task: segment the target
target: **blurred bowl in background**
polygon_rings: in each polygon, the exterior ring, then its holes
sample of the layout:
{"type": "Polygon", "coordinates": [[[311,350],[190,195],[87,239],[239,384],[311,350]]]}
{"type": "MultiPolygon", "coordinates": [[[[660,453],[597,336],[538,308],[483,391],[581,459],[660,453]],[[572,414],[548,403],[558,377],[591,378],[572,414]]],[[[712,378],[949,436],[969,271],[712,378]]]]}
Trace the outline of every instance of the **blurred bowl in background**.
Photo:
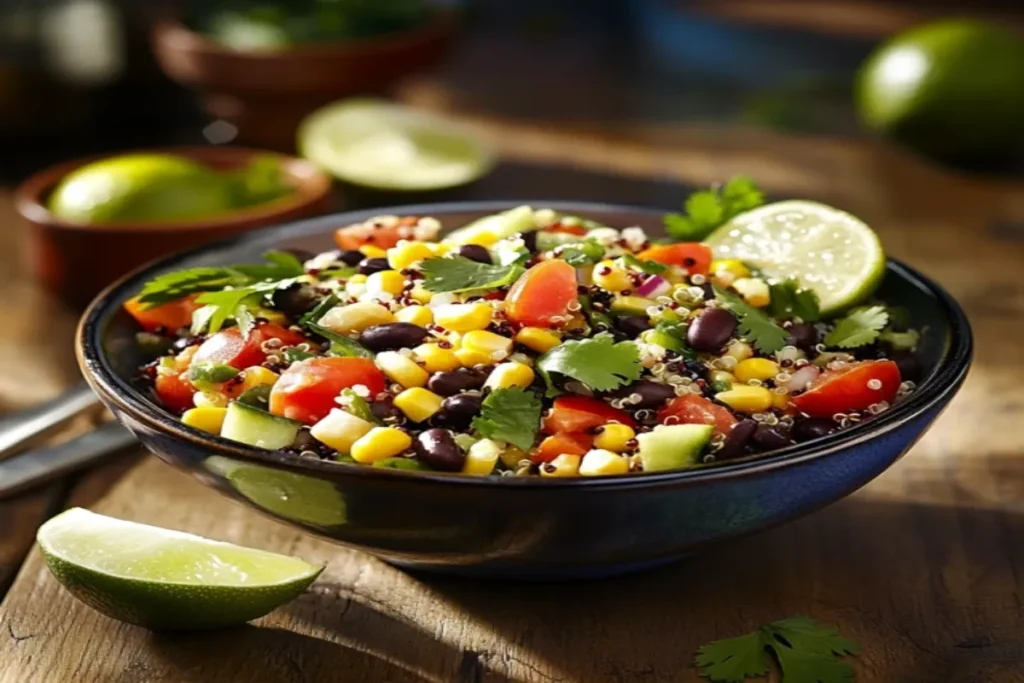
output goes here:
{"type": "Polygon", "coordinates": [[[259,150],[234,147],[169,147],[138,151],[173,154],[197,161],[218,170],[233,170],[245,167],[258,157],[270,155],[278,159],[284,182],[295,190],[283,197],[207,219],[172,222],[140,222],[109,224],[86,224],[64,220],[54,215],[48,207],[50,194],[63,178],[73,171],[102,157],[97,156],[69,161],[41,171],[24,181],[14,192],[17,211],[28,223],[28,256],[30,270],[46,289],[68,304],[81,307],[110,282],[150,260],[218,238],[325,212],[332,206],[332,179],[309,161],[259,150]]]}
{"type": "Polygon", "coordinates": [[[409,30],[370,38],[327,44],[300,45],[279,50],[238,50],[224,46],[179,22],[167,21],[157,24],[153,32],[153,47],[158,63],[171,78],[180,84],[198,91],[206,111],[213,117],[227,121],[237,127],[239,140],[281,150],[293,151],[295,130],[302,119],[315,109],[337,99],[354,94],[383,94],[401,78],[438,63],[449,47],[456,27],[456,14],[449,10],[437,10],[428,22],[409,30]]]}

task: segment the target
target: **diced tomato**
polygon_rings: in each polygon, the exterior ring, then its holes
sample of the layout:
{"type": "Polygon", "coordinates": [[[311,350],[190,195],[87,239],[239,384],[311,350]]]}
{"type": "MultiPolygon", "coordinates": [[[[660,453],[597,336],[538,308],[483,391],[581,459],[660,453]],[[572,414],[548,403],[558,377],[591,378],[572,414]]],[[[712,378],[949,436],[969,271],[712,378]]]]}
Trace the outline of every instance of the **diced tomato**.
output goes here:
{"type": "Polygon", "coordinates": [[[806,392],[792,398],[791,403],[800,411],[814,417],[830,417],[836,414],[864,410],[876,403],[893,401],[901,383],[901,374],[895,361],[881,361],[867,360],[847,365],[840,369],[823,372],[810,386],[806,392]]]}
{"type": "Polygon", "coordinates": [[[192,358],[191,364],[205,363],[226,364],[239,369],[261,364],[266,358],[267,354],[262,349],[263,343],[270,339],[280,339],[283,345],[297,345],[306,340],[303,336],[275,323],[261,323],[252,330],[247,338],[243,339],[238,328],[227,328],[216,333],[203,342],[192,358]]]}
{"type": "Polygon", "coordinates": [[[195,388],[179,374],[157,374],[155,382],[155,389],[158,399],[170,410],[176,412],[183,412],[193,407],[193,396],[196,392],[195,388]]]}
{"type": "Polygon", "coordinates": [[[580,432],[612,422],[618,422],[632,427],[636,424],[629,414],[622,410],[613,407],[603,400],[582,396],[561,396],[555,399],[551,413],[544,419],[543,430],[550,435],[569,432],[580,432]]]}
{"type": "Polygon", "coordinates": [[[663,264],[683,267],[691,274],[708,274],[713,255],[711,248],[701,243],[691,242],[693,243],[680,243],[665,245],[655,245],[639,253],[637,257],[643,260],[652,260],[663,264]]]}
{"type": "Polygon", "coordinates": [[[536,463],[549,462],[562,454],[583,455],[591,449],[594,439],[591,435],[583,433],[560,433],[545,438],[531,455],[531,460],[536,463]]]}
{"type": "Polygon", "coordinates": [[[693,394],[687,394],[673,399],[658,412],[658,422],[665,423],[670,416],[675,418],[674,424],[704,424],[714,426],[716,434],[727,435],[738,421],[734,415],[725,407],[714,403],[706,398],[693,394]]]}
{"type": "Polygon", "coordinates": [[[583,225],[569,225],[561,223],[557,223],[545,229],[546,232],[569,234],[580,236],[587,235],[588,231],[583,225]]]}
{"type": "Polygon", "coordinates": [[[526,326],[552,327],[556,318],[568,319],[570,306],[577,301],[577,290],[576,271],[572,266],[560,259],[552,259],[534,265],[513,284],[506,298],[505,312],[508,319],[515,323],[526,326]]]}
{"type": "Polygon", "coordinates": [[[335,400],[343,389],[361,385],[367,387],[371,397],[385,390],[386,379],[371,359],[351,357],[326,357],[309,359],[294,364],[282,374],[272,388],[269,401],[269,412],[312,425],[338,406],[335,400]]]}
{"type": "Polygon", "coordinates": [[[148,308],[138,300],[137,296],[125,302],[124,308],[139,324],[145,330],[151,332],[161,328],[172,331],[191,325],[193,312],[200,306],[194,302],[194,297],[189,297],[148,308]]]}
{"type": "Polygon", "coordinates": [[[406,217],[401,219],[394,225],[377,227],[373,227],[369,224],[361,224],[339,228],[335,232],[335,241],[340,248],[346,250],[356,250],[364,246],[374,246],[384,249],[394,247],[402,239],[409,239],[401,228],[407,228],[413,226],[419,221],[419,217],[406,217]]]}

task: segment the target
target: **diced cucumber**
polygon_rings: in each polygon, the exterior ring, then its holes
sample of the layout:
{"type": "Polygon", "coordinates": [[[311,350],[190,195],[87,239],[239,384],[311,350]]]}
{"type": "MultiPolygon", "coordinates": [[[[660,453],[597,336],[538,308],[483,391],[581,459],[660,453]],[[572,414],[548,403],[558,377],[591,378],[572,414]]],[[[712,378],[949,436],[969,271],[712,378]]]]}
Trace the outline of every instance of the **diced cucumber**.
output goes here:
{"type": "Polygon", "coordinates": [[[497,239],[503,239],[518,233],[533,231],[537,228],[533,210],[530,206],[523,205],[504,212],[483,217],[464,226],[454,231],[445,237],[443,241],[449,244],[463,245],[473,242],[482,235],[489,233],[497,239]]]}
{"type": "Polygon", "coordinates": [[[215,389],[217,385],[227,381],[239,374],[237,369],[226,364],[214,363],[199,363],[190,367],[185,376],[195,387],[203,391],[207,391],[215,389]]]}
{"type": "Polygon", "coordinates": [[[701,455],[704,448],[710,441],[714,429],[711,425],[688,424],[680,425],[659,425],[649,432],[640,434],[636,438],[639,445],[638,452],[645,472],[651,472],[678,469],[696,466],[702,463],[701,455]]]}
{"type": "Polygon", "coordinates": [[[576,243],[583,242],[585,238],[582,236],[570,233],[543,231],[538,231],[537,236],[536,247],[538,252],[543,252],[552,251],[561,246],[576,243]]]}
{"type": "Polygon", "coordinates": [[[266,449],[275,450],[287,447],[294,442],[300,427],[299,422],[271,414],[249,405],[235,401],[228,405],[220,435],[224,438],[266,449]]]}

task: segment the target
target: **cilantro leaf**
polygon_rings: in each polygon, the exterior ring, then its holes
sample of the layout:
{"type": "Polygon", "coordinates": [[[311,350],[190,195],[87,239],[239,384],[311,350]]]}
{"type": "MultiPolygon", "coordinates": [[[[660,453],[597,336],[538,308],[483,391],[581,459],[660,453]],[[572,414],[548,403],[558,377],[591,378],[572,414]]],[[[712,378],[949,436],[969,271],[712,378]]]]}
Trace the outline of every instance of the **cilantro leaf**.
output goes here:
{"type": "Polygon", "coordinates": [[[524,451],[532,448],[539,426],[542,404],[534,393],[518,388],[499,388],[490,393],[483,401],[480,415],[473,420],[472,427],[484,437],[513,444],[524,451]]]}
{"type": "Polygon", "coordinates": [[[342,407],[354,416],[376,425],[384,425],[373,413],[367,400],[360,396],[353,389],[343,389],[340,394],[343,402],[342,407]]]}
{"type": "Polygon", "coordinates": [[[638,349],[633,342],[625,341],[615,343],[610,334],[600,334],[588,339],[566,341],[543,354],[537,361],[537,366],[548,387],[548,396],[558,395],[550,374],[556,373],[578,381],[597,391],[609,391],[626,385],[638,379],[642,371],[638,349]]]}
{"type": "Polygon", "coordinates": [[[759,630],[742,636],[715,641],[700,647],[694,661],[700,675],[718,683],[740,683],[747,678],[765,676],[768,672],[768,662],[765,651],[766,643],[764,634],[759,630]]]}
{"type": "Polygon", "coordinates": [[[309,323],[315,323],[321,319],[329,310],[337,305],[340,301],[336,294],[332,293],[323,299],[310,310],[301,316],[298,321],[299,326],[307,327],[309,323]]]}
{"type": "Polygon", "coordinates": [[[754,344],[762,353],[771,354],[784,347],[789,336],[788,332],[780,326],[769,316],[759,309],[746,303],[739,297],[719,287],[714,287],[715,293],[720,303],[738,318],[740,336],[754,344]]]}
{"type": "Polygon", "coordinates": [[[770,286],[770,311],[774,317],[784,319],[799,318],[807,322],[817,321],[820,317],[819,298],[813,290],[801,288],[796,280],[788,279],[770,286]]]}
{"type": "Polygon", "coordinates": [[[850,655],[859,653],[859,646],[848,639],[840,635],[838,629],[831,626],[820,624],[807,617],[798,616],[774,622],[768,626],[775,636],[782,639],[791,648],[821,655],[850,655]]]}
{"type": "Polygon", "coordinates": [[[423,283],[424,288],[434,293],[451,292],[463,292],[484,289],[493,289],[507,285],[514,281],[523,270],[516,264],[501,266],[483,264],[461,256],[434,258],[423,261],[421,269],[425,279],[423,283]]]}
{"type": "Polygon", "coordinates": [[[776,656],[783,674],[783,683],[852,683],[854,679],[854,671],[851,665],[832,656],[816,654],[786,647],[776,644],[772,649],[776,656]]]}
{"type": "Polygon", "coordinates": [[[356,341],[350,338],[332,331],[317,324],[310,322],[306,322],[306,328],[330,342],[329,354],[334,356],[351,357],[373,358],[374,354],[356,341]]]}
{"type": "Polygon", "coordinates": [[[244,339],[253,327],[254,319],[250,309],[260,306],[267,295],[280,288],[288,287],[295,282],[296,277],[282,280],[258,283],[247,286],[202,293],[195,301],[204,306],[193,314],[192,333],[197,334],[205,329],[211,334],[217,332],[230,318],[235,321],[244,339]]]}
{"type": "Polygon", "coordinates": [[[854,348],[873,343],[879,336],[880,332],[888,324],[889,316],[885,308],[881,306],[855,308],[845,317],[839,320],[835,327],[825,336],[824,343],[827,347],[854,348]]]}
{"type": "Polygon", "coordinates": [[[652,274],[660,274],[666,270],[668,266],[652,260],[642,260],[631,254],[627,253],[620,257],[623,265],[635,268],[645,273],[652,274]]]}
{"type": "Polygon", "coordinates": [[[601,260],[605,254],[605,249],[600,243],[593,239],[587,239],[582,242],[561,248],[556,254],[558,258],[564,260],[571,266],[578,267],[595,264],[601,260]]]}
{"type": "Polygon", "coordinates": [[[714,229],[727,222],[737,215],[761,205],[764,201],[764,195],[751,179],[744,176],[735,176],[726,183],[724,187],[716,187],[691,194],[683,204],[687,215],[671,214],[664,216],[664,223],[669,236],[677,240],[698,241],[708,236],[714,229]]]}
{"type": "Polygon", "coordinates": [[[232,266],[232,269],[252,278],[260,280],[281,279],[301,276],[306,272],[301,261],[292,253],[280,251],[268,251],[262,255],[269,264],[243,265],[232,266]]]}

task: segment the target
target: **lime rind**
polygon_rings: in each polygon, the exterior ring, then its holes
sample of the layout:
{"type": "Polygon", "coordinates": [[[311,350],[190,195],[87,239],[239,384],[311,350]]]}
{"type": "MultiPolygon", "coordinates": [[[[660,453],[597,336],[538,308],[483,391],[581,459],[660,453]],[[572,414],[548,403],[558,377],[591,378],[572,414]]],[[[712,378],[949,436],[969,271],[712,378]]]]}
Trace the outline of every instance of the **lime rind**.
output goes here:
{"type": "Polygon", "coordinates": [[[766,205],[739,215],[715,231],[705,242],[713,248],[716,258],[736,258],[755,267],[772,280],[794,279],[818,295],[822,314],[832,314],[847,308],[870,296],[880,283],[885,271],[886,257],[877,235],[859,219],[848,213],[820,203],[803,200],[790,200],[766,205]]]}

